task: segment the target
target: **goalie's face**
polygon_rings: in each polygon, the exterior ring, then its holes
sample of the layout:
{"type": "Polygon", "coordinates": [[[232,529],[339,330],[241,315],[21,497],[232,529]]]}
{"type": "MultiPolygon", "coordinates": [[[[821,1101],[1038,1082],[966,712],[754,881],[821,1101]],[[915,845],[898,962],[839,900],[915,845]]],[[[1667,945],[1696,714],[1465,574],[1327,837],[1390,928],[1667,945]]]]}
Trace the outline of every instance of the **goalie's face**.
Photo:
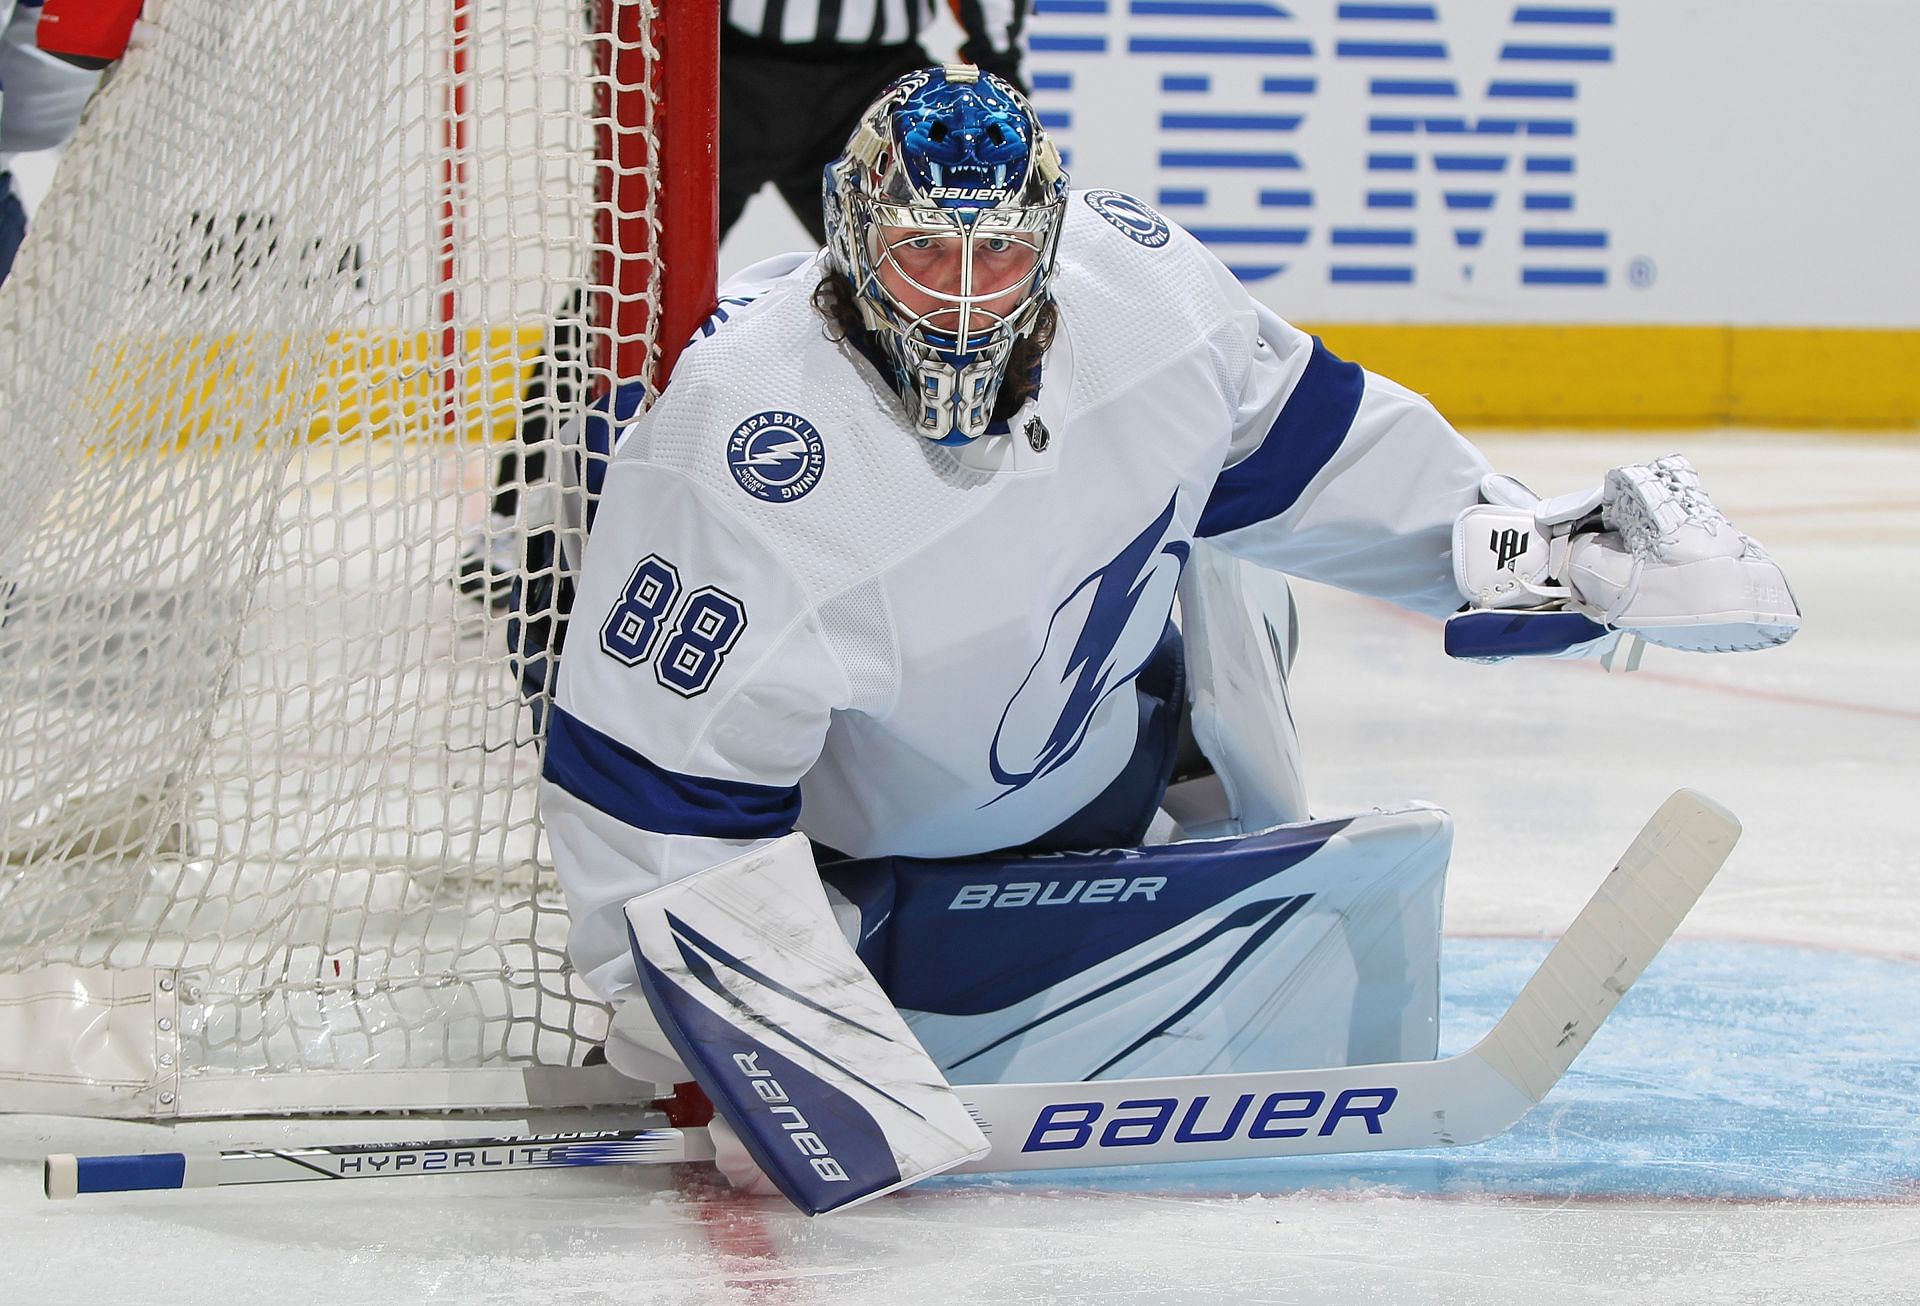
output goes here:
{"type": "Polygon", "coordinates": [[[986,347],[1001,333],[1017,325],[1024,316],[1021,310],[1033,300],[1040,268],[1040,239],[1028,232],[991,230],[972,233],[912,226],[876,227],[875,277],[884,295],[891,301],[906,332],[945,351],[964,352],[986,347]]]}

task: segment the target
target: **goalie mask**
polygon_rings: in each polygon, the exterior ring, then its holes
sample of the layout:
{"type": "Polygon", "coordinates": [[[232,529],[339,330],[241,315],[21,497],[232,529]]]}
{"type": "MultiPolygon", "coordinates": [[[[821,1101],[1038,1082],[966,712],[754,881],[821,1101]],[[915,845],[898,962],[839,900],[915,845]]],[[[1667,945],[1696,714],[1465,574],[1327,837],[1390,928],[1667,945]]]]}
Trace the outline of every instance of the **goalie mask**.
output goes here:
{"type": "Polygon", "coordinates": [[[1045,304],[1065,207],[1067,180],[1057,152],[1028,103],[1005,82],[966,64],[911,73],[888,88],[866,112],[843,153],[826,170],[824,200],[829,258],[851,284],[861,319],[891,361],[910,418],[920,436],[944,444],[964,443],[985,434],[1015,342],[1035,328],[1045,304]]]}

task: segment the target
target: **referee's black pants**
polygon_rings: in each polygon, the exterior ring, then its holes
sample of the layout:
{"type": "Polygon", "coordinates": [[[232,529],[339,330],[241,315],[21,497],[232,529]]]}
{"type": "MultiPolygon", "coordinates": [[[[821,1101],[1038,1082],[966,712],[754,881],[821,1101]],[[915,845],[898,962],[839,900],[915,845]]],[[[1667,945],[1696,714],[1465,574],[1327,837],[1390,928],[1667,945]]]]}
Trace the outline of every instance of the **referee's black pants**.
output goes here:
{"type": "Polygon", "coordinates": [[[817,244],[824,242],[822,171],[839,154],[866,106],[892,81],[910,71],[928,66],[931,60],[919,43],[866,47],[830,46],[786,46],[753,40],[723,28],[719,132],[719,225],[723,239],[754,194],[771,181],[817,244]]]}

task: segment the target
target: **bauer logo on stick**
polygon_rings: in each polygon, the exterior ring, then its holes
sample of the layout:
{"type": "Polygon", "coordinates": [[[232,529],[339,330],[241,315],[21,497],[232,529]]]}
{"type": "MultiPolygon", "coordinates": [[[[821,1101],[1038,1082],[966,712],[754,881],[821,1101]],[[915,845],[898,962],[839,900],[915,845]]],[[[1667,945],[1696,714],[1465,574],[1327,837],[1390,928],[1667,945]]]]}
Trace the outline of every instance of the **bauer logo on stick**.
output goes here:
{"type": "Polygon", "coordinates": [[[1392,1110],[1400,1092],[1392,1086],[1343,1088],[1331,1101],[1325,1090],[1280,1091],[1265,1095],[1256,1111],[1249,1112],[1259,1094],[1241,1092],[1230,1107],[1211,1102],[1207,1093],[1186,1099],[1174,1097],[1144,1097],[1123,1102],[1096,1135],[1095,1126],[1107,1112],[1103,1102],[1089,1101],[1050,1104],[1039,1110],[1021,1152],[1150,1146],[1160,1143],[1171,1126],[1173,1143],[1217,1143],[1240,1136],[1255,1140],[1303,1138],[1312,1130],[1319,1138],[1331,1137],[1344,1122],[1357,1121],[1369,1135],[1383,1133],[1382,1119],[1392,1110]]]}

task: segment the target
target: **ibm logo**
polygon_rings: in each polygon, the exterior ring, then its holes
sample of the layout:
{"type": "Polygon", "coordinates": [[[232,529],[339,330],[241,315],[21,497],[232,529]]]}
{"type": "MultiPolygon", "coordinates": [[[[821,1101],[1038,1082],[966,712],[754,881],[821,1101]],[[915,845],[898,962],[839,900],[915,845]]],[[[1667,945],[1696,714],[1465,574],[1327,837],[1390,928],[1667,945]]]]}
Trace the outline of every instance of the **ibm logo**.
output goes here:
{"type": "Polygon", "coordinates": [[[1492,39],[1480,0],[1427,3],[1336,3],[1331,24],[1309,29],[1292,7],[1273,0],[1037,0],[1031,59],[1036,108],[1069,155],[1078,131],[1098,134],[1097,107],[1074,96],[1095,61],[1123,56],[1157,83],[1157,191],[1133,185],[1187,225],[1247,283],[1282,275],[1307,247],[1326,253],[1325,275],[1332,284],[1413,285],[1424,272],[1415,257],[1417,240],[1450,242],[1459,276],[1470,279],[1494,218],[1519,241],[1518,282],[1523,287],[1606,287],[1610,233],[1579,216],[1575,184],[1581,78],[1613,64],[1615,11],[1607,5],[1517,3],[1492,39]],[[1364,82],[1363,109],[1337,139],[1362,142],[1363,160],[1318,158],[1299,133],[1318,114],[1353,114],[1351,96],[1327,94],[1331,78],[1364,82]],[[1261,221],[1208,218],[1245,213],[1250,201],[1261,221]],[[1351,176],[1358,162],[1361,184],[1318,179],[1351,176]]]}

